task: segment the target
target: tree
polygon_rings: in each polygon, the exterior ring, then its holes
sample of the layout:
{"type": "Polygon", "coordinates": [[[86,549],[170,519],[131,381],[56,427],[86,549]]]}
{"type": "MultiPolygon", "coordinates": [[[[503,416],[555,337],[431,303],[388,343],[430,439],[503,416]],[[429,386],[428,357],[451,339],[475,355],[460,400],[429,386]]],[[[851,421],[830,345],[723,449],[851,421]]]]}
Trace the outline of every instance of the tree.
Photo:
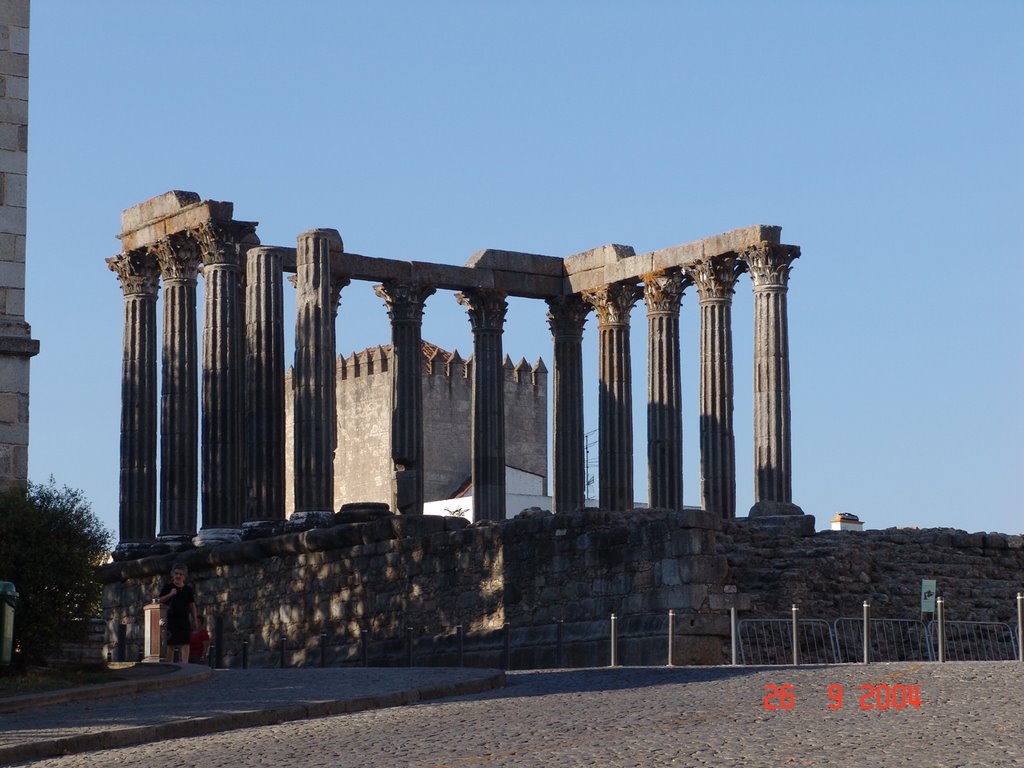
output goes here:
{"type": "Polygon", "coordinates": [[[92,512],[90,505],[79,490],[57,486],[52,476],[47,484],[29,483],[27,489],[13,488],[0,494],[0,580],[14,582],[19,595],[14,626],[15,664],[39,664],[63,641],[82,641],[86,628],[85,619],[98,615],[101,609],[102,585],[97,578],[96,569],[110,546],[111,536],[92,512]]]}

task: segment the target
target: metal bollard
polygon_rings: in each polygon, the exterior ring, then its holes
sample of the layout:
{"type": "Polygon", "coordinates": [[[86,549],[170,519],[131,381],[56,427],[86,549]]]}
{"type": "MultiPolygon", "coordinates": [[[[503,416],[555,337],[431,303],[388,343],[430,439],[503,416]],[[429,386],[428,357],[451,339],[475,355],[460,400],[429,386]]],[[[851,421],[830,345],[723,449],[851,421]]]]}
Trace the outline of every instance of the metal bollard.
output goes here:
{"type": "Polygon", "coordinates": [[[286,666],[286,637],[283,633],[280,637],[280,668],[284,669],[286,666]]]}
{"type": "Polygon", "coordinates": [[[360,625],[360,642],[362,661],[362,667],[368,667],[368,635],[369,633],[367,625],[360,625]]]}
{"type": "Polygon", "coordinates": [[[792,662],[794,666],[799,665],[799,656],[798,647],[799,643],[798,632],[798,607],[794,603],[791,610],[792,612],[792,662]]]}
{"type": "Polygon", "coordinates": [[[558,668],[564,668],[565,664],[564,657],[564,619],[559,619],[557,626],[557,635],[556,639],[557,651],[557,662],[558,668]]]}
{"type": "Polygon", "coordinates": [[[938,662],[945,662],[945,649],[944,626],[944,599],[937,596],[936,603],[937,634],[938,644],[938,662]]]}
{"type": "Polygon", "coordinates": [[[1024,593],[1017,592],[1018,636],[1018,661],[1024,663],[1024,593]]]}
{"type": "Polygon", "coordinates": [[[870,604],[866,599],[863,603],[863,664],[869,664],[870,654],[870,604]]]}
{"type": "Polygon", "coordinates": [[[456,625],[456,631],[458,647],[458,653],[459,667],[464,667],[464,633],[463,624],[456,625]]]}
{"type": "Polygon", "coordinates": [[[327,631],[320,631],[320,668],[326,667],[326,651],[327,631]]]}
{"type": "Polygon", "coordinates": [[[738,663],[738,632],[737,609],[734,605],[730,610],[731,653],[731,664],[735,667],[738,663]]]}
{"type": "Polygon", "coordinates": [[[411,668],[413,665],[413,658],[414,642],[413,627],[408,625],[406,629],[407,637],[406,643],[407,661],[407,666],[411,668]]]}
{"type": "Polygon", "coordinates": [[[673,666],[673,649],[674,633],[675,611],[670,609],[668,612],[668,645],[667,662],[666,666],[671,667],[673,666]]]}
{"type": "Polygon", "coordinates": [[[249,665],[248,661],[249,657],[249,640],[243,640],[242,643],[241,661],[241,665],[243,670],[247,670],[249,665]]]}
{"type": "Polygon", "coordinates": [[[613,667],[617,666],[617,637],[616,616],[613,612],[610,617],[610,666],[613,667]]]}
{"type": "Polygon", "coordinates": [[[504,627],[504,642],[503,663],[505,671],[511,669],[511,638],[510,640],[511,625],[509,622],[505,622],[504,627]]]}

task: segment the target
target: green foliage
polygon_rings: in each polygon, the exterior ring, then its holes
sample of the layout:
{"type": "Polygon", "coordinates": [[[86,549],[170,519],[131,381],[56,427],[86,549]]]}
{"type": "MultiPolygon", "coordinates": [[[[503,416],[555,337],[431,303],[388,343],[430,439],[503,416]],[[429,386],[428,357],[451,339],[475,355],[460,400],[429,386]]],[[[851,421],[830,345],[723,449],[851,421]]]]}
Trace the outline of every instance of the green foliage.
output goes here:
{"type": "Polygon", "coordinates": [[[92,512],[90,505],[79,490],[56,486],[52,476],[47,484],[29,483],[27,489],[11,489],[0,494],[0,580],[13,582],[19,594],[14,625],[15,664],[39,664],[63,641],[81,641],[86,629],[85,619],[100,614],[102,588],[95,571],[110,546],[111,536],[92,512]]]}

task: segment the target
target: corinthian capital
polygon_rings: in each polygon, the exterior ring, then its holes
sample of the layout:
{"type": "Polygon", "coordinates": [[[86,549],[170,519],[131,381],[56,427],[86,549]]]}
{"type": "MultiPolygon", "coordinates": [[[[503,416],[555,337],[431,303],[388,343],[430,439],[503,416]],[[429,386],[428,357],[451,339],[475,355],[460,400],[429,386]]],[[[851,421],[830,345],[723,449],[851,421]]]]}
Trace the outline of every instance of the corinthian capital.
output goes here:
{"type": "Polygon", "coordinates": [[[383,300],[388,312],[389,317],[393,323],[405,322],[418,323],[422,321],[425,300],[435,292],[435,287],[424,284],[411,284],[391,282],[373,286],[375,293],[383,300]]]}
{"type": "Polygon", "coordinates": [[[584,292],[582,296],[595,310],[598,317],[599,327],[613,325],[628,325],[630,311],[643,294],[643,289],[639,284],[628,282],[620,282],[603,286],[594,290],[584,292]]]}
{"type": "Polygon", "coordinates": [[[746,267],[745,263],[734,254],[724,254],[698,263],[688,268],[687,272],[696,287],[700,301],[716,299],[730,299],[735,291],[735,284],[739,276],[744,272],[746,267]]]}
{"type": "Polygon", "coordinates": [[[189,234],[196,242],[204,265],[214,266],[241,267],[244,254],[249,248],[259,245],[259,240],[255,233],[255,224],[250,222],[222,221],[209,220],[189,230],[189,234]]]}
{"type": "Polygon", "coordinates": [[[777,287],[783,287],[787,285],[792,262],[801,254],[798,246],[772,245],[764,242],[759,245],[751,248],[744,252],[742,257],[748,267],[754,289],[777,287]]]}
{"type": "Polygon", "coordinates": [[[662,313],[677,314],[686,288],[691,285],[693,281],[688,275],[676,270],[656,273],[643,276],[644,298],[649,313],[662,313]]]}
{"type": "Polygon", "coordinates": [[[178,233],[155,243],[149,247],[149,251],[156,259],[159,265],[160,272],[165,281],[186,282],[190,281],[195,282],[201,261],[197,245],[192,238],[183,233],[178,233]]]}
{"type": "Polygon", "coordinates": [[[467,308],[473,331],[501,331],[507,311],[508,306],[505,293],[491,289],[482,288],[469,290],[456,294],[456,298],[459,303],[467,308]]]}
{"type": "Polygon", "coordinates": [[[581,338],[586,318],[592,308],[578,293],[545,299],[549,309],[547,316],[552,335],[556,338],[562,338],[569,337],[575,339],[581,338]]]}
{"type": "Polygon", "coordinates": [[[158,293],[160,273],[155,258],[144,250],[125,252],[106,260],[109,269],[117,274],[124,296],[142,296],[155,297],[158,293]]]}

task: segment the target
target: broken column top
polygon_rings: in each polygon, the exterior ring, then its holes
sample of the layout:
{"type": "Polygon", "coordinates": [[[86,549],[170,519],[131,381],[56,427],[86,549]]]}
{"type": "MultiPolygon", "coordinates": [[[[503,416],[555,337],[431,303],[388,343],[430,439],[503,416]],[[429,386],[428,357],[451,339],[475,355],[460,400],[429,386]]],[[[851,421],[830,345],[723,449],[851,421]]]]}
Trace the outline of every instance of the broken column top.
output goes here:
{"type": "Polygon", "coordinates": [[[147,246],[172,234],[192,228],[209,221],[231,221],[233,216],[233,203],[207,200],[202,200],[198,194],[186,191],[170,191],[122,211],[120,236],[123,250],[128,251],[147,246]]]}
{"type": "Polygon", "coordinates": [[[145,201],[123,211],[121,217],[121,232],[126,233],[139,229],[149,223],[174,215],[187,206],[201,202],[201,198],[197,193],[184,191],[170,191],[145,201]]]}

